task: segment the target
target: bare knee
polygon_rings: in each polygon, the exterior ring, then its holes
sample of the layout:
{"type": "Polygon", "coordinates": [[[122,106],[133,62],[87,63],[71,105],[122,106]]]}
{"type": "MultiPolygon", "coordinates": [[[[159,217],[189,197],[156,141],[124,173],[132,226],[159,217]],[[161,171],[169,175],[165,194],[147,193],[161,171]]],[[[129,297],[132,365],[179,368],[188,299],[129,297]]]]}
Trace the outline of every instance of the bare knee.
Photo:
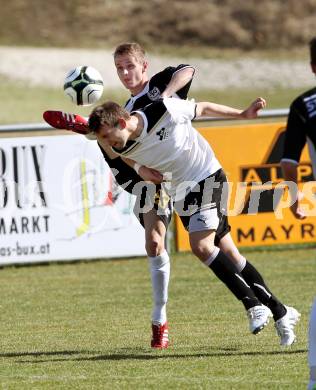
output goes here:
{"type": "Polygon", "coordinates": [[[246,264],[246,260],[244,256],[240,253],[236,247],[231,247],[233,248],[226,248],[222,249],[222,251],[230,260],[237,268],[240,273],[244,268],[246,264]]]}
{"type": "Polygon", "coordinates": [[[156,231],[149,233],[146,237],[146,242],[145,246],[148,256],[153,257],[158,256],[163,252],[165,248],[164,247],[165,235],[157,232],[158,231],[156,231]]]}
{"type": "Polygon", "coordinates": [[[198,257],[201,261],[205,261],[208,259],[215,248],[215,246],[210,244],[209,245],[205,245],[205,243],[201,242],[191,242],[191,248],[194,255],[198,257]]]}
{"type": "Polygon", "coordinates": [[[222,251],[228,256],[231,261],[235,263],[239,263],[239,262],[243,261],[244,257],[242,256],[237,248],[230,248],[222,251]]]}
{"type": "Polygon", "coordinates": [[[230,236],[231,235],[228,235],[224,237],[224,238],[220,240],[219,245],[220,250],[238,267],[238,266],[242,266],[244,265],[246,260],[245,259],[243,255],[241,255],[241,254],[230,236]]]}
{"type": "Polygon", "coordinates": [[[190,239],[190,244],[193,254],[197,256],[203,262],[209,259],[210,256],[213,252],[215,248],[214,243],[215,232],[213,231],[197,231],[199,232],[194,232],[190,233],[189,237],[190,239]]]}

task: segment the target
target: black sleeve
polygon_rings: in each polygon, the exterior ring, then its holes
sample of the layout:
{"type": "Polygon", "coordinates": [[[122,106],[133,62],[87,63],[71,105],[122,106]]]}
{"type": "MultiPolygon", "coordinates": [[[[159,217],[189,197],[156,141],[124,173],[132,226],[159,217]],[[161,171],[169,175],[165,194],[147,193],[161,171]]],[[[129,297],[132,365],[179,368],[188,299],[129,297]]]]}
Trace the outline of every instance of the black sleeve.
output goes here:
{"type": "Polygon", "coordinates": [[[306,143],[306,137],[307,125],[306,121],[305,108],[301,99],[299,100],[295,100],[290,107],[290,111],[289,113],[285,135],[284,144],[284,149],[282,159],[289,159],[294,161],[299,162],[301,155],[303,149],[306,143]]]}
{"type": "Polygon", "coordinates": [[[112,159],[110,159],[106,153],[98,143],[98,145],[101,151],[106,162],[111,170],[114,177],[117,183],[125,190],[130,193],[132,193],[133,188],[135,184],[142,180],[138,174],[136,173],[134,169],[129,166],[119,157],[112,159]]]}
{"type": "Polygon", "coordinates": [[[182,99],[187,99],[188,95],[192,82],[194,76],[195,70],[192,66],[188,65],[184,65],[182,64],[177,67],[175,72],[174,73],[179,70],[184,68],[189,67],[193,68],[194,71],[191,79],[188,83],[184,85],[181,89],[177,91],[177,95],[182,99]]]}
{"type": "MultiPolygon", "coordinates": [[[[153,85],[157,85],[157,86],[161,92],[163,92],[171,80],[174,74],[181,70],[182,69],[189,67],[194,69],[191,65],[185,64],[181,64],[176,67],[169,66],[162,71],[156,74],[151,78],[150,83],[153,85]]],[[[182,99],[186,99],[192,82],[192,78],[188,83],[175,93],[182,99]]]]}

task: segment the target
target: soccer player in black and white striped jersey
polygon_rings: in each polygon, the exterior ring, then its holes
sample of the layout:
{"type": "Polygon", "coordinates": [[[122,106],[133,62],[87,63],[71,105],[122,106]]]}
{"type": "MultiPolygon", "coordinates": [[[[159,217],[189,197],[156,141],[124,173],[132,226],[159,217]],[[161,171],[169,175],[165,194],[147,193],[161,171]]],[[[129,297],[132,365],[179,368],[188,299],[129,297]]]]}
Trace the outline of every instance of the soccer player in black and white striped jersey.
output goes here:
{"type": "MultiPolygon", "coordinates": [[[[137,43],[123,43],[116,48],[114,54],[114,61],[118,76],[125,87],[132,93],[124,108],[129,112],[144,107],[153,102],[164,97],[173,97],[186,100],[194,73],[194,68],[189,65],[179,65],[175,67],[170,66],[149,78],[148,73],[148,63],[143,48],[137,43]]],[[[152,282],[153,300],[152,323],[152,335],[151,346],[155,348],[164,348],[168,346],[168,327],[166,309],[170,271],[170,261],[168,253],[165,247],[165,237],[172,213],[172,202],[164,192],[163,186],[161,186],[156,188],[156,207],[146,212],[135,212],[145,228],[146,245],[152,282]],[[163,198],[169,199],[164,205],[163,198]]],[[[129,167],[115,166],[122,163],[118,154],[111,162],[108,157],[113,157],[113,151],[104,144],[100,151],[106,151],[107,156],[103,153],[107,163],[120,171],[119,175],[126,175],[126,181],[131,179],[129,167]]],[[[148,168],[128,159],[123,160],[145,180],[153,180],[154,171],[150,171],[147,177],[148,168]]],[[[141,206],[137,200],[136,206],[141,206]]],[[[138,184],[134,182],[130,187],[138,184]]],[[[139,177],[135,179],[139,182],[139,177]]]]}
{"type": "MultiPolygon", "coordinates": [[[[297,170],[303,148],[307,142],[308,144],[310,157],[312,162],[314,179],[315,181],[316,176],[316,86],[300,95],[292,102],[287,122],[283,155],[281,163],[284,179],[295,184],[290,193],[293,201],[291,207],[292,214],[298,219],[306,219],[306,214],[300,206],[300,200],[303,197],[297,189],[298,179],[297,170]]],[[[315,296],[310,315],[309,334],[309,350],[308,357],[310,372],[310,381],[308,387],[309,390],[316,390],[316,298],[315,296]]],[[[310,52],[310,63],[312,72],[316,75],[316,36],[309,42],[310,52]]]]}
{"type": "Polygon", "coordinates": [[[248,314],[250,331],[256,335],[268,322],[269,314],[262,302],[271,309],[282,345],[290,345],[295,341],[294,326],[301,316],[294,308],[286,307],[274,296],[265,284],[260,274],[239,252],[232,240],[225,210],[226,206],[226,199],[222,200],[222,189],[226,181],[225,175],[209,144],[191,125],[191,120],[199,116],[215,116],[239,118],[255,118],[258,111],[266,105],[264,99],[259,98],[243,111],[208,102],[198,103],[176,99],[165,98],[153,103],[140,110],[129,113],[114,102],[108,102],[95,108],[89,118],[89,128],[97,134],[98,141],[101,146],[110,147],[117,153],[124,157],[129,158],[158,171],[162,174],[170,176],[169,182],[165,184],[169,194],[175,202],[175,207],[189,233],[191,247],[194,254],[222,280],[231,291],[243,304],[248,314]],[[290,318],[292,326],[287,326],[290,318]]]}

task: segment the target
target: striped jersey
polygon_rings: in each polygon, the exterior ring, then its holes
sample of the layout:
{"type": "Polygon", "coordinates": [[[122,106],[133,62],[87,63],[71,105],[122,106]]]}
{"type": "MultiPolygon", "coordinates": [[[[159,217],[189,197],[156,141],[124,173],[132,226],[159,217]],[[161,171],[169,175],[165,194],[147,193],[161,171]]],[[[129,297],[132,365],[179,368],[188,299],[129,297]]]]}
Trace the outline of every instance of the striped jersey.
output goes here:
{"type": "Polygon", "coordinates": [[[175,201],[183,199],[189,191],[195,187],[197,183],[214,173],[221,167],[215,156],[213,151],[208,143],[192,126],[191,121],[195,116],[196,105],[194,102],[171,98],[167,98],[153,103],[140,110],[133,111],[132,115],[137,113],[142,117],[144,125],[142,132],[137,139],[128,141],[124,149],[116,150],[114,147],[113,150],[123,156],[134,160],[141,164],[157,170],[164,175],[168,182],[165,187],[169,194],[175,201]]]}
{"type": "Polygon", "coordinates": [[[312,162],[314,177],[316,177],[316,88],[313,88],[297,97],[291,104],[286,128],[284,148],[282,159],[282,161],[287,161],[297,163],[299,162],[303,148],[307,142],[308,144],[310,157],[312,162]]]}
{"type": "MultiPolygon", "coordinates": [[[[165,89],[173,77],[178,71],[188,67],[193,68],[189,65],[181,64],[179,66],[175,67],[170,66],[152,76],[142,91],[138,94],[129,98],[125,105],[125,109],[130,112],[134,110],[142,108],[159,99],[161,94],[165,89]]],[[[121,158],[110,159],[100,145],[99,146],[101,151],[107,163],[112,171],[117,183],[123,187],[127,191],[131,193],[135,184],[143,180],[143,179],[130,167],[121,160],[121,158]]],[[[173,96],[182,99],[186,99],[191,85],[192,79],[186,85],[176,92],[178,93],[173,96]]]]}

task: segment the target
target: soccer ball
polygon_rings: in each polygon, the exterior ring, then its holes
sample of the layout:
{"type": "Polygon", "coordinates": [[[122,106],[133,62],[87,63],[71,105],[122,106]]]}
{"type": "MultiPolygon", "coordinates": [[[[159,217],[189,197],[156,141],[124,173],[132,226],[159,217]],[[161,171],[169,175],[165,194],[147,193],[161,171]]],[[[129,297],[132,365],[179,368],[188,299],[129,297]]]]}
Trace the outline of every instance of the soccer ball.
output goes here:
{"type": "Polygon", "coordinates": [[[98,71],[94,68],[90,66],[79,66],[71,70],[70,70],[66,76],[64,83],[64,92],[71,100],[71,101],[77,105],[87,106],[96,103],[102,95],[103,91],[103,81],[102,77],[98,71]]]}

